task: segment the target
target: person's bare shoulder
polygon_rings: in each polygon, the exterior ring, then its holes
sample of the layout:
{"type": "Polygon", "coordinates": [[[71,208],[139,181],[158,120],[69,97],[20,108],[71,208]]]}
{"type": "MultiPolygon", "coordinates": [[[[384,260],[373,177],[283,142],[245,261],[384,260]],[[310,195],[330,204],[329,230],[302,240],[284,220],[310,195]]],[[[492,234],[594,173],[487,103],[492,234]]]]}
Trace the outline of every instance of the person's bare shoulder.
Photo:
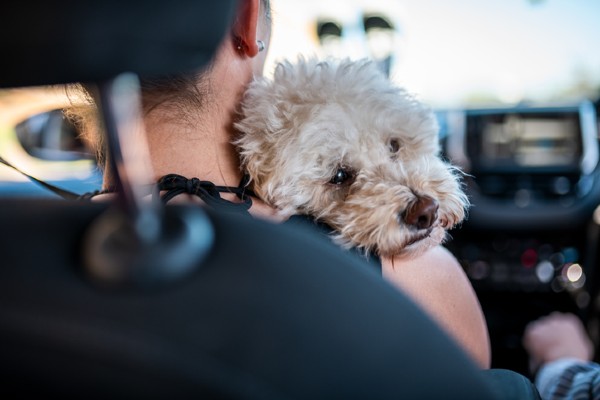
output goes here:
{"type": "Polygon", "coordinates": [[[382,258],[382,269],[384,277],[408,294],[414,301],[425,309],[472,357],[482,368],[488,368],[490,364],[490,346],[488,332],[481,308],[473,289],[460,264],[445,248],[439,246],[416,258],[405,260],[398,258],[390,259],[382,258]]]}

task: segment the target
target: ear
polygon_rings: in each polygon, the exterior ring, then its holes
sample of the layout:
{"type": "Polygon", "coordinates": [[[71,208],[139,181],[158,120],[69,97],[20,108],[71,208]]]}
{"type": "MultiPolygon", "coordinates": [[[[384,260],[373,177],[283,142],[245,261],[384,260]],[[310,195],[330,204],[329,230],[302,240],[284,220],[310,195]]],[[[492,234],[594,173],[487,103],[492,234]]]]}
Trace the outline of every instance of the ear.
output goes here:
{"type": "Polygon", "coordinates": [[[233,45],[237,53],[249,57],[255,57],[259,52],[259,48],[257,42],[257,35],[258,21],[260,17],[260,0],[239,0],[237,13],[233,27],[233,45]]]}

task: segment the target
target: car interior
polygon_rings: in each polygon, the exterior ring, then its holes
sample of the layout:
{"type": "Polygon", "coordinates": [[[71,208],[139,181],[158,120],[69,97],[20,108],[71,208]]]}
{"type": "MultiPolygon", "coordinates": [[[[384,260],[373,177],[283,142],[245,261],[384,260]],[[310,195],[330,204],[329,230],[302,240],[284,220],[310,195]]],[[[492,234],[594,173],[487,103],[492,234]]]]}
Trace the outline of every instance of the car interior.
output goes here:
{"type": "Polygon", "coordinates": [[[593,338],[597,343],[597,285],[595,272],[598,261],[598,234],[597,211],[599,195],[598,176],[598,141],[597,106],[588,100],[576,104],[550,107],[517,107],[497,109],[472,109],[449,117],[448,129],[457,131],[449,134],[446,146],[449,157],[460,162],[470,175],[467,184],[474,206],[470,211],[469,220],[456,232],[448,246],[461,261],[476,291],[485,311],[493,348],[493,363],[527,374],[529,369],[528,358],[521,344],[523,332],[527,323],[556,311],[575,313],[586,323],[593,338]]]}
{"type": "MultiPolygon", "coordinates": [[[[176,73],[205,66],[228,29],[237,1],[145,2],[143,13],[137,2],[121,1],[89,2],[9,2],[0,25],[0,46],[5,60],[0,77],[0,87],[8,89],[79,82],[93,83],[97,88],[111,163],[117,172],[115,200],[107,202],[88,202],[20,195],[0,199],[1,243],[0,292],[0,350],[2,357],[0,394],[8,396],[162,397],[245,398],[398,398],[436,398],[443,394],[458,398],[494,398],[492,385],[457,346],[406,297],[382,281],[360,261],[317,236],[309,228],[279,226],[198,206],[162,206],[152,201],[145,201],[140,178],[150,171],[143,138],[140,134],[139,76],[176,73]],[[28,29],[13,35],[26,21],[28,29]],[[435,376],[436,385],[427,384],[435,376]]],[[[66,141],[72,156],[78,147],[66,141]]],[[[24,128],[19,135],[31,137],[24,128]]]]}
{"type": "MultiPolygon", "coordinates": [[[[0,220],[0,352],[3,356],[1,393],[118,396],[238,398],[396,398],[494,398],[493,388],[448,338],[410,302],[361,268],[358,261],[303,230],[284,229],[199,207],[168,206],[142,200],[146,189],[137,184],[150,169],[144,141],[139,132],[139,76],[168,74],[206,67],[227,30],[238,1],[183,1],[178,4],[106,0],[101,2],[65,2],[9,1],[0,26],[0,46],[5,60],[0,68],[0,220]],[[73,201],[78,195],[98,189],[102,178],[92,154],[57,104],[43,105],[53,85],[92,81],[99,91],[111,163],[117,172],[117,199],[108,204],[73,201]],[[33,92],[16,106],[10,100],[33,92]],[[403,343],[397,343],[395,332],[402,332],[403,343]],[[43,85],[44,95],[34,95],[43,85]]],[[[600,344],[600,254],[600,165],[599,142],[600,82],[590,96],[542,102],[484,103],[460,107],[436,107],[442,155],[464,172],[465,189],[472,204],[467,221],[452,231],[445,245],[461,263],[481,303],[490,334],[493,369],[506,369],[534,379],[522,341],[526,324],[553,311],[572,312],[583,321],[594,344],[600,344]]],[[[332,18],[330,11],[314,16],[314,40],[325,54],[340,54],[341,42],[354,38],[342,18],[332,18]]],[[[400,29],[383,11],[361,13],[358,24],[367,33],[400,29]]],[[[391,76],[394,58],[387,54],[373,57],[391,76]]]]}

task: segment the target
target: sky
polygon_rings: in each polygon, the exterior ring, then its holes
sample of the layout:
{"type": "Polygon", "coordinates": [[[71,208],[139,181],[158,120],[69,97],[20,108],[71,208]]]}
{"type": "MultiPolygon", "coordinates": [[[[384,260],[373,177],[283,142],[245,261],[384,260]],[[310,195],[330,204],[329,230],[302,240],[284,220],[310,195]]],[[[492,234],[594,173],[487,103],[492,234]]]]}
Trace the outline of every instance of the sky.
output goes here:
{"type": "Polygon", "coordinates": [[[397,28],[394,38],[394,59],[392,79],[421,98],[435,105],[459,105],[477,99],[491,98],[512,104],[524,99],[544,101],[554,98],[582,80],[600,87],[600,0],[317,0],[272,0],[274,11],[274,33],[266,72],[272,71],[272,63],[281,58],[296,58],[299,53],[311,55],[319,54],[315,32],[316,18],[336,19],[344,28],[342,44],[344,54],[354,58],[361,58],[369,55],[361,23],[363,13],[376,11],[389,18],[397,28]]]}

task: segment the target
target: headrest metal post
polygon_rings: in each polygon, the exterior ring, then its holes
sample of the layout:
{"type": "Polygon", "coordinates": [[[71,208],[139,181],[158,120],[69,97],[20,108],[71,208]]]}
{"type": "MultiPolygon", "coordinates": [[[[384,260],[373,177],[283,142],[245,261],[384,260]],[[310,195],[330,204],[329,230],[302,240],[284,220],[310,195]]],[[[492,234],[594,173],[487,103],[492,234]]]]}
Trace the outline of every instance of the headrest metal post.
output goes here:
{"type": "Polygon", "coordinates": [[[140,88],[139,80],[135,74],[125,73],[98,85],[101,110],[105,124],[108,160],[115,174],[114,178],[119,204],[127,216],[131,218],[137,234],[141,240],[150,241],[154,240],[160,232],[161,215],[158,197],[153,192],[152,201],[144,199],[149,186],[156,190],[152,168],[150,161],[150,153],[145,134],[141,109],[140,88]]]}

